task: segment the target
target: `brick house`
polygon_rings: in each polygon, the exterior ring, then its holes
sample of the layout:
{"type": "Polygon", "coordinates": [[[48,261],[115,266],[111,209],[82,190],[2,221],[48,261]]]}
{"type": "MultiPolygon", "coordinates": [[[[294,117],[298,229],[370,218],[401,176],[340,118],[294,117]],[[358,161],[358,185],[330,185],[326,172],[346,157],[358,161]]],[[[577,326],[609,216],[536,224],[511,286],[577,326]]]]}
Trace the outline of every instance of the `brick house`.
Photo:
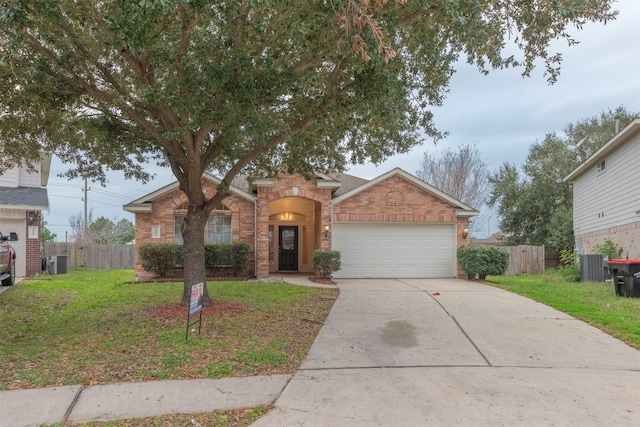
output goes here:
{"type": "MultiPolygon", "coordinates": [[[[244,178],[236,179],[231,187],[231,195],[211,213],[206,232],[207,242],[247,242],[250,246],[250,265],[246,274],[264,277],[277,272],[313,273],[312,255],[316,249],[341,251],[342,268],[333,275],[337,278],[395,277],[454,277],[458,276],[456,248],[467,243],[469,218],[480,213],[397,167],[371,181],[340,173],[328,175],[318,174],[309,182],[299,175],[283,175],[275,179],[258,178],[249,183],[244,178]]],[[[135,214],[136,243],[181,243],[180,224],[187,207],[187,199],[174,182],[124,206],[125,210],[135,214]]],[[[216,190],[219,180],[208,175],[203,178],[204,190],[209,198],[216,190]]],[[[150,276],[136,259],[136,275],[138,279],[150,276]]]]}
{"type": "Polygon", "coordinates": [[[10,242],[16,251],[16,277],[30,276],[42,271],[41,256],[41,239],[40,235],[41,211],[49,209],[49,203],[47,189],[51,159],[51,154],[43,154],[40,162],[35,165],[32,171],[24,167],[16,167],[8,170],[0,176],[0,231],[5,235],[15,231],[18,235],[18,241],[10,242]]]}

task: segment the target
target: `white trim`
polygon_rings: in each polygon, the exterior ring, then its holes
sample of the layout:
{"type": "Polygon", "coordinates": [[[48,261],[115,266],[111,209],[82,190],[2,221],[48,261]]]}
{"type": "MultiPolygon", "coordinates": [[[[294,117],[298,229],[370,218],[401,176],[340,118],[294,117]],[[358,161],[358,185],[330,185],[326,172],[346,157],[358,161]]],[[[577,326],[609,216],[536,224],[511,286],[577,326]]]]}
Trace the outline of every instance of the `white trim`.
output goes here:
{"type": "Polygon", "coordinates": [[[338,188],[343,184],[340,182],[328,175],[323,173],[317,173],[316,176],[316,184],[318,188],[338,188]]]}
{"type": "Polygon", "coordinates": [[[28,234],[27,238],[30,239],[38,239],[39,237],[39,227],[37,226],[28,226],[28,234]]]}
{"type": "Polygon", "coordinates": [[[479,211],[469,211],[457,210],[456,213],[456,217],[472,217],[477,216],[479,215],[479,211]]]}
{"type": "Polygon", "coordinates": [[[320,188],[338,188],[342,185],[340,182],[336,181],[331,182],[323,181],[317,181],[317,187],[320,188]]]}
{"type": "Polygon", "coordinates": [[[133,213],[140,212],[152,212],[152,204],[150,203],[138,203],[140,204],[129,203],[131,204],[123,205],[123,210],[133,213]]]}
{"type": "Polygon", "coordinates": [[[252,179],[252,184],[258,186],[273,186],[273,179],[271,178],[258,178],[253,180],[252,179]]]}
{"type": "Polygon", "coordinates": [[[19,210],[40,211],[45,211],[49,212],[49,206],[27,205],[17,205],[13,204],[9,205],[4,205],[0,204],[0,209],[12,209],[19,210]]]}
{"type": "Polygon", "coordinates": [[[47,187],[48,182],[50,173],[52,158],[52,152],[41,152],[41,156],[40,179],[40,187],[47,187]]]}

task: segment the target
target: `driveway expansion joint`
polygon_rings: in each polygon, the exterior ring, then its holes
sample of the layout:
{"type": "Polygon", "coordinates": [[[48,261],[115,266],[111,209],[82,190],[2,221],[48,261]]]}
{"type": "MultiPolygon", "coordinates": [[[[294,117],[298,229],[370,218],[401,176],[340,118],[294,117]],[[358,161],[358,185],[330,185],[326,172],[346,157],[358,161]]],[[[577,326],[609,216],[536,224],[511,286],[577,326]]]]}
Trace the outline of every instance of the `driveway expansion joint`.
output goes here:
{"type": "Polygon", "coordinates": [[[485,355],[460,324],[454,316],[450,316],[454,322],[470,343],[485,361],[489,367],[492,367],[492,365],[488,358],[485,355]]]}
{"type": "Polygon", "coordinates": [[[66,424],[82,393],[82,392],[85,388],[85,386],[80,386],[75,394],[64,415],[62,420],[62,424],[66,424]]]}

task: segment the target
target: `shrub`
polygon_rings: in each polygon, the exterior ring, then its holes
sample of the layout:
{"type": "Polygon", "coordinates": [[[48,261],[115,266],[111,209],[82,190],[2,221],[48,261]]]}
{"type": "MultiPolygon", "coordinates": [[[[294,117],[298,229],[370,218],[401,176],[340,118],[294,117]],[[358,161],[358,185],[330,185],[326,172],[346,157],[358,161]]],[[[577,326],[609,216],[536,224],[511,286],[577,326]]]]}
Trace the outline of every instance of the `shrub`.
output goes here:
{"type": "Polygon", "coordinates": [[[622,255],[623,249],[616,244],[611,238],[606,238],[603,244],[599,245],[592,245],[591,252],[595,254],[604,254],[608,256],[608,259],[619,259],[622,255]]]}
{"type": "Polygon", "coordinates": [[[559,273],[563,276],[565,280],[572,282],[579,282],[581,279],[581,273],[579,268],[577,264],[577,257],[573,250],[562,250],[560,253],[560,261],[562,266],[558,268],[559,273]]]}
{"type": "Polygon", "coordinates": [[[205,265],[207,269],[224,268],[231,268],[234,275],[237,275],[246,268],[249,262],[249,245],[246,243],[220,243],[218,244],[209,244],[205,245],[205,265]]]}
{"type": "MultiPolygon", "coordinates": [[[[161,277],[165,277],[169,269],[176,267],[182,268],[184,264],[183,253],[183,245],[179,244],[167,244],[150,243],[140,245],[138,250],[142,263],[142,267],[144,270],[157,273],[161,277]]],[[[223,243],[219,244],[205,244],[205,269],[230,268],[236,276],[247,267],[249,262],[249,245],[246,243],[223,243]]]]}
{"type": "Polygon", "coordinates": [[[143,269],[150,272],[154,272],[161,277],[166,277],[167,271],[176,265],[176,260],[181,259],[182,255],[182,245],[169,243],[165,244],[151,243],[146,244],[141,244],[138,249],[138,253],[140,257],[143,269]]]}
{"type": "Polygon", "coordinates": [[[503,275],[507,268],[509,263],[509,255],[507,251],[503,249],[495,247],[473,246],[464,246],[459,248],[457,252],[458,262],[462,270],[466,272],[469,279],[473,279],[478,275],[480,279],[484,279],[488,275],[503,275]]]}
{"type": "Polygon", "coordinates": [[[330,251],[316,250],[313,255],[312,259],[314,268],[318,275],[322,278],[330,278],[333,272],[339,270],[341,266],[341,255],[340,251],[334,250],[330,251]]]}

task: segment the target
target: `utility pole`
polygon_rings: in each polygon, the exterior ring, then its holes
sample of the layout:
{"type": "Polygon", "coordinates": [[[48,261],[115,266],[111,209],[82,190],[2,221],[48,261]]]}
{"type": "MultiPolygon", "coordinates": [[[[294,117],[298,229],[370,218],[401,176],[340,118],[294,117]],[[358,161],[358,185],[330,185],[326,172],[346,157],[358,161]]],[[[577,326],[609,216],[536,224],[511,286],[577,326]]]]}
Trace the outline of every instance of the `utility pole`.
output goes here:
{"type": "Polygon", "coordinates": [[[84,225],[83,234],[86,236],[88,225],[87,209],[88,205],[88,199],[87,195],[88,191],[88,185],[87,178],[84,178],[84,195],[83,199],[84,203],[84,225]]]}
{"type": "Polygon", "coordinates": [[[84,179],[83,199],[84,205],[84,221],[82,235],[82,239],[86,242],[88,242],[90,238],[89,233],[88,205],[88,192],[90,189],[88,186],[88,181],[86,177],[84,179]]]}
{"type": "Polygon", "coordinates": [[[487,229],[487,238],[491,237],[490,236],[490,222],[491,216],[489,216],[487,222],[488,222],[487,229]]]}

